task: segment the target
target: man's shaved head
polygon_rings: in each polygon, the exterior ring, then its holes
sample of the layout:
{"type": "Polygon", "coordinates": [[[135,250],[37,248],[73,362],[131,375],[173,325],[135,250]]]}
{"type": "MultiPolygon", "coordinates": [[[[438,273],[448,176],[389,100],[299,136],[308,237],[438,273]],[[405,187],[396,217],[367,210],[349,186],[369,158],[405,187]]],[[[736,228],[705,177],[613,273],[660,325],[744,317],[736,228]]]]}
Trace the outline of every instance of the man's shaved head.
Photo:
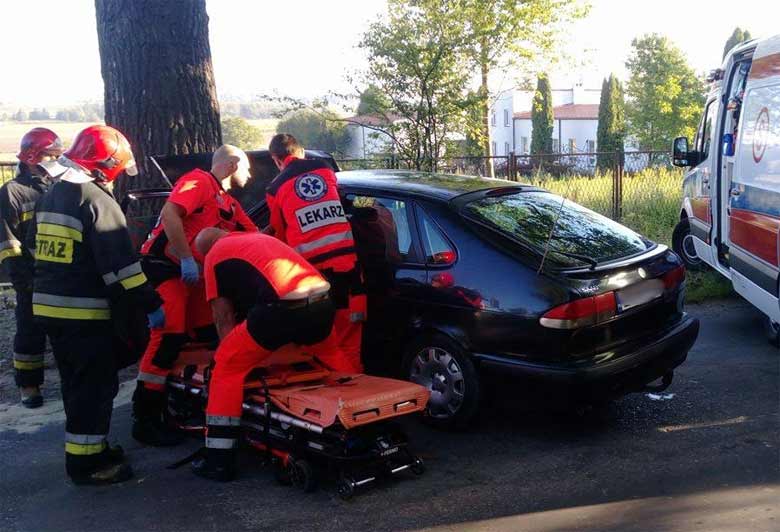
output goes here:
{"type": "Polygon", "coordinates": [[[204,258],[216,242],[220,239],[229,234],[228,232],[218,228],[211,227],[201,230],[194,240],[194,244],[198,252],[199,252],[204,258]]]}
{"type": "Polygon", "coordinates": [[[215,151],[212,157],[212,164],[211,171],[218,179],[223,180],[230,178],[230,184],[241,188],[245,185],[250,176],[250,166],[248,158],[245,152],[236,146],[224,144],[215,151]]]}

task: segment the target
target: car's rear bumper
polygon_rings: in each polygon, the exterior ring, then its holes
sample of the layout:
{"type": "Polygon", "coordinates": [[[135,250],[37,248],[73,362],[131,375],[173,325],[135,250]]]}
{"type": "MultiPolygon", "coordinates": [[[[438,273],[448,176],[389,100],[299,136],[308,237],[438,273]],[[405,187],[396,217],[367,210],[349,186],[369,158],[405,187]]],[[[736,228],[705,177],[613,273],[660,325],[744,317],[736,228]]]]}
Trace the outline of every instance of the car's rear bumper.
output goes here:
{"type": "Polygon", "coordinates": [[[624,347],[613,352],[602,353],[587,360],[568,363],[540,363],[503,355],[473,354],[481,371],[543,380],[548,383],[566,385],[569,392],[578,392],[601,395],[619,395],[642,390],[644,386],[668,373],[684,362],[698,335],[699,323],[698,319],[685,315],[679,323],[649,341],[624,347]]]}

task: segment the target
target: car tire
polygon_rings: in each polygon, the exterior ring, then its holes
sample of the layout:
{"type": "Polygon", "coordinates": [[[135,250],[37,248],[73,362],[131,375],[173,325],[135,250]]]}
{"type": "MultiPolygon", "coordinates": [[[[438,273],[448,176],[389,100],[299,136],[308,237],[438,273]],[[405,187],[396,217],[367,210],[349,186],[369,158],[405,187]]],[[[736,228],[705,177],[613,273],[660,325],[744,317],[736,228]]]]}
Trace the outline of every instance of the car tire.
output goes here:
{"type": "Polygon", "coordinates": [[[687,217],[681,219],[674,229],[672,237],[672,246],[674,251],[682,260],[687,270],[692,271],[700,271],[704,269],[705,263],[696,254],[693,242],[693,237],[691,233],[689,220],[687,217]]]}
{"type": "Polygon", "coordinates": [[[780,325],[767,316],[764,316],[764,324],[767,337],[770,344],[776,347],[780,347],[780,325]]]}
{"type": "Polygon", "coordinates": [[[478,409],[480,398],[480,387],[479,378],[469,353],[460,345],[445,335],[433,333],[421,335],[405,348],[402,368],[404,378],[425,387],[432,393],[426,411],[426,421],[437,428],[451,430],[466,429],[471,423],[478,409]]]}

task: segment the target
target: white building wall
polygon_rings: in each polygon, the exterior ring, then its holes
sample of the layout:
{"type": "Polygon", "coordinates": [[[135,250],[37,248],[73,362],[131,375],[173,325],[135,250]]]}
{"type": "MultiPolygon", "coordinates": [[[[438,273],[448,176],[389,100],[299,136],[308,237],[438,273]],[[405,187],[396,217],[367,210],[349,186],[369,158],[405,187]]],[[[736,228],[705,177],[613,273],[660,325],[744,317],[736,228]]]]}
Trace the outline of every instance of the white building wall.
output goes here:
{"type": "Polygon", "coordinates": [[[385,133],[356,124],[349,124],[347,128],[350,138],[347,150],[346,157],[358,159],[369,158],[379,155],[385,155],[392,152],[393,143],[391,137],[385,133]]]}
{"type": "Polygon", "coordinates": [[[512,125],[514,110],[514,91],[505,91],[499,94],[491,109],[490,116],[490,138],[495,148],[492,150],[494,156],[503,156],[507,155],[507,146],[510,152],[513,148],[512,125]]]}

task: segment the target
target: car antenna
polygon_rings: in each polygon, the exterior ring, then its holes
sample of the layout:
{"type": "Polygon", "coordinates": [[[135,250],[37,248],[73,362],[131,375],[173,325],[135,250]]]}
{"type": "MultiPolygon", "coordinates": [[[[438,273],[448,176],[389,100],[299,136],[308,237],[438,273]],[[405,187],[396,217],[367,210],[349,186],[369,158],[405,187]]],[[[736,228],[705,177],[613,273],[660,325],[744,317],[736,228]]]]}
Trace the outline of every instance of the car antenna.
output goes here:
{"type": "Polygon", "coordinates": [[[537,276],[541,274],[547,256],[549,252],[549,247],[554,234],[555,229],[563,209],[566,199],[563,195],[560,207],[558,210],[546,242],[544,251],[539,268],[537,272],[537,276]]]}
{"type": "Polygon", "coordinates": [[[174,189],[172,183],[163,170],[159,164],[153,156],[149,156],[148,159],[151,160],[154,165],[158,170],[160,173],[162,177],[168,185],[170,189],[174,189]]]}

